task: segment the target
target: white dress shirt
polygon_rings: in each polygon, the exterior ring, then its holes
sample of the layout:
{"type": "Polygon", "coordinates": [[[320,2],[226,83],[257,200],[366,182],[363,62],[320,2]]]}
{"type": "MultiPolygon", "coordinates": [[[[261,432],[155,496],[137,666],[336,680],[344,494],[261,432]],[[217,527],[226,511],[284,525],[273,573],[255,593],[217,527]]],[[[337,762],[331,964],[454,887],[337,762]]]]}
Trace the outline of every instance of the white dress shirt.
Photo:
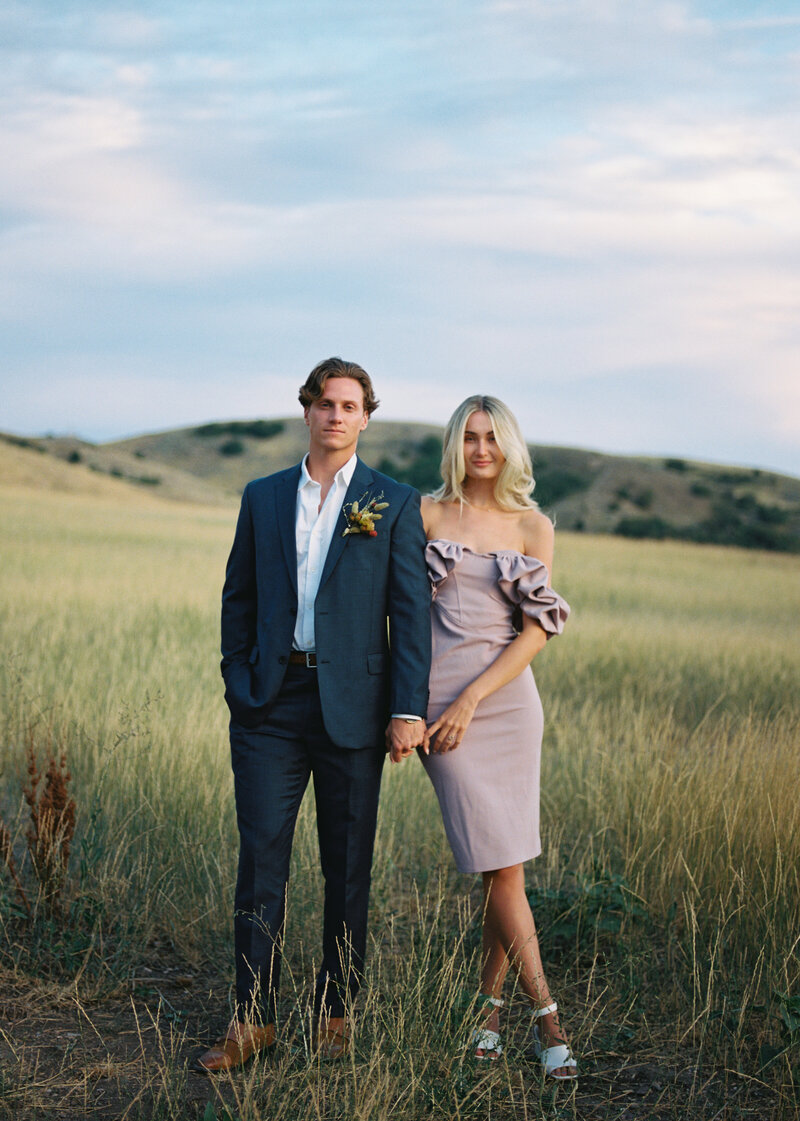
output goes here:
{"type": "MultiPolygon", "coordinates": [[[[335,532],[344,530],[346,523],[341,515],[347,491],[356,467],[357,459],[355,453],[335,475],[333,483],[320,510],[321,485],[312,479],[307,470],[307,454],[302,461],[297,493],[296,520],[296,535],[298,610],[293,642],[294,648],[301,651],[315,650],[314,606],[324,564],[335,532]]],[[[422,718],[415,714],[392,714],[393,718],[401,718],[415,722],[422,718]]]]}
{"type": "Polygon", "coordinates": [[[312,479],[307,470],[307,456],[303,459],[297,493],[296,528],[298,607],[293,646],[298,650],[309,651],[315,650],[314,604],[327,554],[336,531],[343,532],[346,526],[342,511],[347,491],[357,464],[355,453],[335,475],[333,483],[320,510],[321,485],[312,479]]]}

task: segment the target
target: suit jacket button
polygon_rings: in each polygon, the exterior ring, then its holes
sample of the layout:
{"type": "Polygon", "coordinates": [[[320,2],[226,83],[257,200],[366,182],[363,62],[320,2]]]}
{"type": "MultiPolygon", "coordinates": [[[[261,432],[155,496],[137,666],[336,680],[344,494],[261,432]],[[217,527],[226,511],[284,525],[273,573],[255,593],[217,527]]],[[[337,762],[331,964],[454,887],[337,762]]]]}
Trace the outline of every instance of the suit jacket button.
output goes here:
{"type": "Polygon", "coordinates": [[[279,664],[286,664],[288,660],[287,656],[283,655],[281,655],[278,660],[279,660],[279,664]]]}

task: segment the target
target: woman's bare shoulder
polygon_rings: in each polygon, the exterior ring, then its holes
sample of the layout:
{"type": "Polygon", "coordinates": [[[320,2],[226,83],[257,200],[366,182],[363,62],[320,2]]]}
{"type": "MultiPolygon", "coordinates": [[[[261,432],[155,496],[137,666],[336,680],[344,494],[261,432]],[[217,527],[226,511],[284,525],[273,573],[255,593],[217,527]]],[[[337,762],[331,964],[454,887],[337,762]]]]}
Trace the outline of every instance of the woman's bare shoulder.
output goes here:
{"type": "Polygon", "coordinates": [[[553,524],[550,518],[540,510],[535,508],[531,508],[522,512],[520,516],[522,528],[528,533],[537,534],[541,533],[552,537],[554,532],[553,524]]]}
{"type": "Polygon", "coordinates": [[[430,495],[422,496],[421,503],[421,511],[423,522],[427,534],[429,538],[441,519],[443,504],[438,502],[430,495]]]}
{"type": "Polygon", "coordinates": [[[525,511],[521,516],[521,527],[525,545],[525,554],[540,558],[550,569],[552,562],[554,535],[554,527],[552,521],[538,509],[531,509],[525,511]]]}

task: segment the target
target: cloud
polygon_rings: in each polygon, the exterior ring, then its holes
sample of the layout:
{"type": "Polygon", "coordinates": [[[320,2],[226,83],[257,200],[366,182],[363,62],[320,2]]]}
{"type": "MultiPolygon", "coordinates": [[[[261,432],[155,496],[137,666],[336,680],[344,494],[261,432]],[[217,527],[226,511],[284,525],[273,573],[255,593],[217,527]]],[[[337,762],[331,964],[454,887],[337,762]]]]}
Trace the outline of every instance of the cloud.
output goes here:
{"type": "Polygon", "coordinates": [[[336,349],[388,374],[384,411],[447,412],[465,384],[498,384],[538,423],[532,386],[552,387],[549,415],[578,432],[604,425],[611,442],[627,433],[625,398],[641,414],[649,395],[654,407],[635,431],[666,448],[677,423],[664,398],[685,399],[695,385],[692,439],[730,457],[742,445],[742,425],[756,417],[765,458],[773,440],[796,440],[797,289],[800,171],[794,25],[745,29],[741,6],[720,21],[705,4],[599,0],[447,4],[275,3],[231,13],[213,1],[198,8],[172,3],[140,11],[86,1],[62,10],[35,1],[0,14],[6,47],[0,57],[0,292],[16,415],[59,428],[58,416],[130,417],[124,427],[158,427],[181,397],[215,412],[247,399],[259,379],[306,368],[336,349]],[[96,400],[105,370],[120,404],[115,410],[96,400]],[[711,386],[729,402],[722,419],[711,386]]]}
{"type": "Polygon", "coordinates": [[[739,31],[767,30],[800,27],[800,15],[794,14],[790,15],[760,16],[737,19],[726,19],[721,23],[721,27],[726,30],[739,31]]]}

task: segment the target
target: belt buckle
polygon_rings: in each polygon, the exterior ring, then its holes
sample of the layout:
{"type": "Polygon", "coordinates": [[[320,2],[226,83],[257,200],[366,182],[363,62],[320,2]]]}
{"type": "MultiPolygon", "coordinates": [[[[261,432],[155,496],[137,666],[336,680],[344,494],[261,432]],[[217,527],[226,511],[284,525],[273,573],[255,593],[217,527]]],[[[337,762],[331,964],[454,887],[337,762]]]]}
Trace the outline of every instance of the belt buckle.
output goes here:
{"type": "Polygon", "coordinates": [[[317,668],[316,653],[315,651],[304,651],[306,669],[307,668],[317,668]]]}

